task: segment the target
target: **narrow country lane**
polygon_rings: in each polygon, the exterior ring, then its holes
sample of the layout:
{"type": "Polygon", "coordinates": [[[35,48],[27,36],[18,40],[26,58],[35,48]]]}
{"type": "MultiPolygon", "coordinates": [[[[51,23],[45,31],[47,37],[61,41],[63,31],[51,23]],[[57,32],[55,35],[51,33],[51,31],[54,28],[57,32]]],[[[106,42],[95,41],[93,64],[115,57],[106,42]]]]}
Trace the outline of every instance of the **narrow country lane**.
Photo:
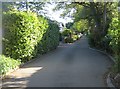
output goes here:
{"type": "Polygon", "coordinates": [[[103,79],[103,77],[105,73],[112,64],[112,63],[108,57],[94,50],[89,49],[88,43],[86,37],[83,36],[80,40],[72,44],[62,44],[55,50],[41,56],[39,56],[36,58],[37,60],[32,61],[16,71],[10,74],[11,78],[3,81],[3,87],[105,87],[104,77],[103,79]]]}

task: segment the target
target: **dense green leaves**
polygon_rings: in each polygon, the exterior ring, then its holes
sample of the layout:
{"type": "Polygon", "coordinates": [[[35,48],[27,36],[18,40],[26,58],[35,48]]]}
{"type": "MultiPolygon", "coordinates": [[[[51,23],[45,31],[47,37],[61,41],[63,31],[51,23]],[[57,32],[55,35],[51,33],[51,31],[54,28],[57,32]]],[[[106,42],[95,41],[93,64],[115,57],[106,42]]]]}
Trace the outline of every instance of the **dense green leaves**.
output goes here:
{"type": "Polygon", "coordinates": [[[119,27],[120,21],[119,22],[118,18],[114,18],[113,17],[112,22],[109,29],[109,33],[112,37],[112,42],[111,40],[110,45],[112,45],[112,46],[115,51],[115,52],[119,52],[120,50],[120,25],[119,27]]]}
{"type": "Polygon", "coordinates": [[[110,43],[110,44],[112,47],[112,49],[114,53],[116,61],[116,66],[115,64],[116,68],[116,72],[120,72],[120,24],[119,26],[120,22],[120,21],[118,17],[118,13],[116,13],[116,17],[112,18],[112,24],[111,22],[109,30],[108,35],[110,35],[112,39],[110,43]]]}
{"type": "Polygon", "coordinates": [[[40,29],[39,25],[40,27],[39,21],[36,14],[31,12],[25,12],[15,11],[11,11],[9,12],[8,12],[4,14],[3,23],[4,28],[5,32],[5,37],[4,35],[5,41],[4,39],[5,45],[4,43],[5,47],[4,46],[5,50],[4,50],[6,55],[11,57],[15,59],[22,59],[22,61],[28,60],[34,56],[35,55],[34,51],[35,53],[35,47],[40,40],[42,36],[40,36],[41,34],[40,30],[41,30],[42,26],[40,29]]]}
{"type": "Polygon", "coordinates": [[[64,29],[64,31],[62,33],[62,37],[65,43],[72,43],[77,40],[81,37],[80,33],[75,31],[75,30],[68,29],[64,29]]]}
{"type": "Polygon", "coordinates": [[[69,29],[73,26],[74,23],[73,22],[69,22],[67,23],[66,24],[66,28],[69,29]]]}
{"type": "Polygon", "coordinates": [[[57,24],[44,18],[40,16],[38,18],[37,14],[34,13],[29,11],[25,12],[21,11],[10,11],[6,13],[5,12],[3,19],[3,23],[4,33],[5,33],[3,41],[4,41],[4,54],[11,57],[12,58],[16,59],[20,59],[24,62],[29,60],[36,55],[39,50],[41,52],[39,53],[44,53],[51,50],[51,49],[56,48],[59,42],[59,28],[57,24]]]}
{"type": "Polygon", "coordinates": [[[63,36],[70,36],[72,34],[72,30],[68,29],[64,29],[64,31],[62,33],[63,36]]]}
{"type": "Polygon", "coordinates": [[[17,67],[21,64],[20,60],[15,60],[9,57],[6,57],[2,55],[0,55],[0,75],[6,74],[8,72],[13,69],[17,67]]]}
{"type": "Polygon", "coordinates": [[[43,54],[41,53],[45,53],[51,50],[56,48],[59,44],[59,29],[58,25],[54,22],[47,19],[41,16],[37,16],[37,14],[29,11],[26,12],[22,11],[18,11],[14,10],[16,11],[10,11],[6,13],[3,14],[3,22],[4,36],[3,40],[4,46],[3,51],[4,49],[4,54],[8,57],[2,56],[0,54],[0,59],[3,59],[1,60],[0,61],[0,74],[5,74],[11,70],[19,66],[21,63],[22,62],[25,62],[29,60],[33,57],[35,57],[38,53],[43,54]],[[21,62],[19,61],[21,60],[21,62]]]}
{"type": "Polygon", "coordinates": [[[71,27],[75,30],[79,32],[82,32],[86,30],[87,28],[88,30],[88,25],[87,20],[81,20],[79,21],[74,23],[73,27],[71,27]]]}
{"type": "Polygon", "coordinates": [[[45,53],[51,50],[56,48],[59,44],[59,28],[57,24],[55,22],[48,20],[48,28],[43,31],[46,33],[44,33],[42,38],[40,42],[39,43],[38,48],[38,52],[41,53],[45,53]]]}

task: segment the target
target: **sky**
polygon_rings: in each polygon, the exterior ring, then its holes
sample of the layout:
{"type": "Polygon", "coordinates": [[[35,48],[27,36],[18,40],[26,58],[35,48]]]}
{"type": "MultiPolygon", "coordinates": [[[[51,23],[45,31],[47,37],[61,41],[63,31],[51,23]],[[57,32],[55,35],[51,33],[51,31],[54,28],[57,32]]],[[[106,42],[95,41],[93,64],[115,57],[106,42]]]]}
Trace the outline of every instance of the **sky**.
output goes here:
{"type": "Polygon", "coordinates": [[[54,9],[56,5],[55,3],[52,4],[46,4],[44,8],[46,10],[47,14],[47,16],[54,20],[59,21],[57,22],[62,22],[64,24],[68,22],[71,22],[73,20],[71,18],[67,17],[64,19],[60,17],[60,13],[61,15],[64,10],[62,9],[58,11],[54,11],[51,9],[54,9]]]}
{"type": "MultiPolygon", "coordinates": [[[[69,17],[62,18],[60,15],[63,13],[64,9],[60,9],[59,11],[53,11],[53,10],[56,6],[57,4],[53,2],[54,3],[46,3],[44,7],[43,6],[43,10],[40,10],[41,13],[39,14],[43,14],[41,15],[46,16],[52,20],[54,20],[58,22],[63,23],[65,25],[67,23],[72,21],[73,20],[69,17]],[[44,13],[45,13],[45,14],[44,15],[44,13]]],[[[24,8],[25,9],[26,9],[26,7],[24,8]]],[[[18,3],[19,3],[19,2],[18,1],[18,3]]],[[[23,9],[23,8],[22,8],[22,9],[23,9]]]]}

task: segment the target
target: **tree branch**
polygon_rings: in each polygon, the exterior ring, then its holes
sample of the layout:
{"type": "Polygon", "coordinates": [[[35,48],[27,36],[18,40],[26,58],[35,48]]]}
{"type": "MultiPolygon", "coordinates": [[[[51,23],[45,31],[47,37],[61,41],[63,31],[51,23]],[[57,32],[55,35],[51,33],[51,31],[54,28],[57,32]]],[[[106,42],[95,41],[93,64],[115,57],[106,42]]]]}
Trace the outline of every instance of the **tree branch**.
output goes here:
{"type": "Polygon", "coordinates": [[[85,7],[90,8],[90,4],[83,2],[72,2],[72,4],[76,4],[81,5],[85,7]]]}

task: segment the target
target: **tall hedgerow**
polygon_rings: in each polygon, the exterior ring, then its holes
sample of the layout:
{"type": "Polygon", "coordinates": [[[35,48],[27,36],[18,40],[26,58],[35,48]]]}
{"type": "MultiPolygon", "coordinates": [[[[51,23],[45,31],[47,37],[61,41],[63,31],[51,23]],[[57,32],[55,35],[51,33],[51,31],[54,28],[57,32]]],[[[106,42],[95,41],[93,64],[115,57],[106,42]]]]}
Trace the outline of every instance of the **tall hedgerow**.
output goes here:
{"type": "Polygon", "coordinates": [[[35,48],[36,47],[38,42],[41,40],[42,36],[42,31],[41,33],[42,28],[40,27],[40,23],[38,19],[37,14],[34,13],[29,11],[30,12],[16,11],[10,11],[6,13],[4,13],[3,18],[3,24],[4,34],[5,32],[4,37],[4,54],[11,57],[11,58],[18,59],[22,59],[22,61],[26,61],[31,59],[34,55],[36,55],[37,52],[35,48]]]}
{"type": "Polygon", "coordinates": [[[116,61],[115,59],[116,62],[115,68],[116,66],[116,72],[119,72],[120,74],[120,24],[119,26],[120,22],[120,19],[119,21],[120,16],[118,16],[118,11],[116,14],[116,17],[112,18],[112,22],[111,22],[108,35],[110,35],[112,39],[110,43],[110,44],[112,47],[113,52],[114,52],[115,57],[116,61]]]}
{"type": "Polygon", "coordinates": [[[59,44],[59,25],[58,27],[57,23],[53,22],[55,21],[47,20],[48,22],[48,28],[45,29],[44,32],[42,40],[39,42],[39,49],[38,47],[39,53],[45,53],[51,50],[56,48],[59,44]]]}
{"type": "Polygon", "coordinates": [[[45,53],[57,47],[59,43],[59,29],[58,25],[54,22],[47,19],[41,16],[39,16],[35,13],[28,11],[27,12],[23,11],[10,11],[6,13],[4,13],[3,18],[3,22],[4,36],[3,43],[4,41],[4,53],[5,55],[15,59],[20,59],[24,62],[29,60],[33,57],[37,55],[37,53],[41,53],[39,54],[45,53]]]}

